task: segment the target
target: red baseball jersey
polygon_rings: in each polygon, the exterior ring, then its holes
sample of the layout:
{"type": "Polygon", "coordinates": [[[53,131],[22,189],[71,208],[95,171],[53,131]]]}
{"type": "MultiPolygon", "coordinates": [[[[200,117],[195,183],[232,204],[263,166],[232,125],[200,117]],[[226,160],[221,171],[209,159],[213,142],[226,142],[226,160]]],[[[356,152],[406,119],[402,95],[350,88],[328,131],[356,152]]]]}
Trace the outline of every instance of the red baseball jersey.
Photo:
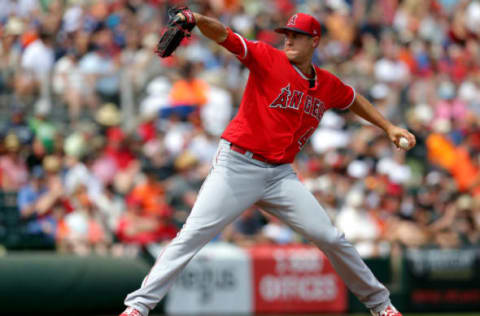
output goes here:
{"type": "Polygon", "coordinates": [[[225,41],[220,44],[233,53],[250,71],[248,80],[238,113],[229,124],[222,135],[223,138],[233,143],[276,163],[291,163],[296,155],[316,129],[325,111],[331,108],[346,109],[355,101],[355,92],[353,88],[345,84],[333,74],[314,66],[315,76],[315,85],[310,89],[309,80],[295,65],[291,64],[284,52],[265,43],[257,41],[250,41],[228,29],[228,35],[225,41]]]}

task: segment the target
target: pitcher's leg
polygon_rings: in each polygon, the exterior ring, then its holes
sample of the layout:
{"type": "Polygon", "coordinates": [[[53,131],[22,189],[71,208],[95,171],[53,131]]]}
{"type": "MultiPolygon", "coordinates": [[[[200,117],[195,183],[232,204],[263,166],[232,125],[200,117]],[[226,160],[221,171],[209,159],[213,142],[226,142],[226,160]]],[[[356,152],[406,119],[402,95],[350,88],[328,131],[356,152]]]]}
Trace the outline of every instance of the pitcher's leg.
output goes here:
{"type": "Polygon", "coordinates": [[[227,181],[222,171],[216,168],[205,181],[197,200],[185,224],[177,236],[168,244],[143,282],[141,288],[129,294],[125,300],[125,304],[138,310],[145,316],[153,309],[164,296],[180,272],[198,251],[215,236],[229,223],[257,200],[262,189],[251,183],[247,185],[252,190],[245,190],[246,183],[240,183],[242,190],[234,190],[235,185],[227,181]]]}
{"type": "Polygon", "coordinates": [[[347,286],[368,309],[385,307],[390,303],[389,292],[375,277],[363,261],[356,250],[332,224],[325,211],[314,197],[297,178],[295,174],[291,173],[277,182],[267,190],[267,194],[258,205],[287,223],[295,230],[310,240],[323,251],[339,275],[344,281],[347,286]]]}

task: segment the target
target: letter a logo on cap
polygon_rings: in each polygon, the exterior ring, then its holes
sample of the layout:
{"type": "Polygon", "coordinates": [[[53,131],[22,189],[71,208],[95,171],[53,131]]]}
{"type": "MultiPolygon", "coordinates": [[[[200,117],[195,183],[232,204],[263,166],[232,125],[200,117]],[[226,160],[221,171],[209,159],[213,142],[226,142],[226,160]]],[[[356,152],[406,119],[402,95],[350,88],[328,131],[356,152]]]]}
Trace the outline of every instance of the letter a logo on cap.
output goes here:
{"type": "Polygon", "coordinates": [[[296,14],[292,16],[289,20],[287,24],[288,25],[295,25],[297,18],[297,14],[296,14]]]}

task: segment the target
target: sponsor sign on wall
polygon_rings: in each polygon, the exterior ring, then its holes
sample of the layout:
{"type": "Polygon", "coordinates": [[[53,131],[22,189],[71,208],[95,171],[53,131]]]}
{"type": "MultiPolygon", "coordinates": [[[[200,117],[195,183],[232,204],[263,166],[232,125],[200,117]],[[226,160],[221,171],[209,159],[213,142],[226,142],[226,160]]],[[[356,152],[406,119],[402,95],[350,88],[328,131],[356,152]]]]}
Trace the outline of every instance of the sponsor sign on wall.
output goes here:
{"type": "Polygon", "coordinates": [[[406,283],[409,287],[408,293],[411,305],[410,309],[416,311],[468,311],[480,309],[480,251],[473,248],[471,249],[409,249],[406,253],[406,283]]]}
{"type": "Polygon", "coordinates": [[[178,278],[169,292],[166,303],[166,313],[171,314],[209,314],[250,313],[253,309],[251,290],[252,279],[251,266],[249,255],[243,249],[230,244],[214,243],[206,246],[195,256],[178,278]]]}
{"type": "Polygon", "coordinates": [[[254,278],[255,312],[342,312],[347,310],[347,289],[324,255],[315,247],[303,245],[281,246],[259,246],[249,249],[252,257],[254,278]]]}

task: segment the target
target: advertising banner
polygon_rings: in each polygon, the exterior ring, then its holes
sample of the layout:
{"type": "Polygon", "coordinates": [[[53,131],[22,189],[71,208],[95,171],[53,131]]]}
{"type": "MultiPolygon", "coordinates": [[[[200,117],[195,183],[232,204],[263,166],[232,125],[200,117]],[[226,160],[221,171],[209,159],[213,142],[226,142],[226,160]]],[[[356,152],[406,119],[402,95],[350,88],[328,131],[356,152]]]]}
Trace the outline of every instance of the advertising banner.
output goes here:
{"type": "Polygon", "coordinates": [[[249,255],[241,248],[230,244],[220,243],[212,243],[203,248],[186,267],[174,284],[167,297],[166,306],[167,314],[178,314],[182,315],[189,314],[249,314],[252,310],[252,292],[251,288],[252,280],[251,265],[249,255]]]}
{"type": "Polygon", "coordinates": [[[258,246],[248,249],[252,257],[253,271],[255,312],[259,313],[264,312],[343,312],[347,310],[347,289],[326,258],[316,247],[305,245],[292,245],[290,246],[258,246]]]}
{"type": "Polygon", "coordinates": [[[440,249],[420,250],[411,249],[406,251],[406,279],[409,290],[411,309],[415,311],[461,311],[480,310],[480,249],[458,249],[444,250],[440,249]]]}

